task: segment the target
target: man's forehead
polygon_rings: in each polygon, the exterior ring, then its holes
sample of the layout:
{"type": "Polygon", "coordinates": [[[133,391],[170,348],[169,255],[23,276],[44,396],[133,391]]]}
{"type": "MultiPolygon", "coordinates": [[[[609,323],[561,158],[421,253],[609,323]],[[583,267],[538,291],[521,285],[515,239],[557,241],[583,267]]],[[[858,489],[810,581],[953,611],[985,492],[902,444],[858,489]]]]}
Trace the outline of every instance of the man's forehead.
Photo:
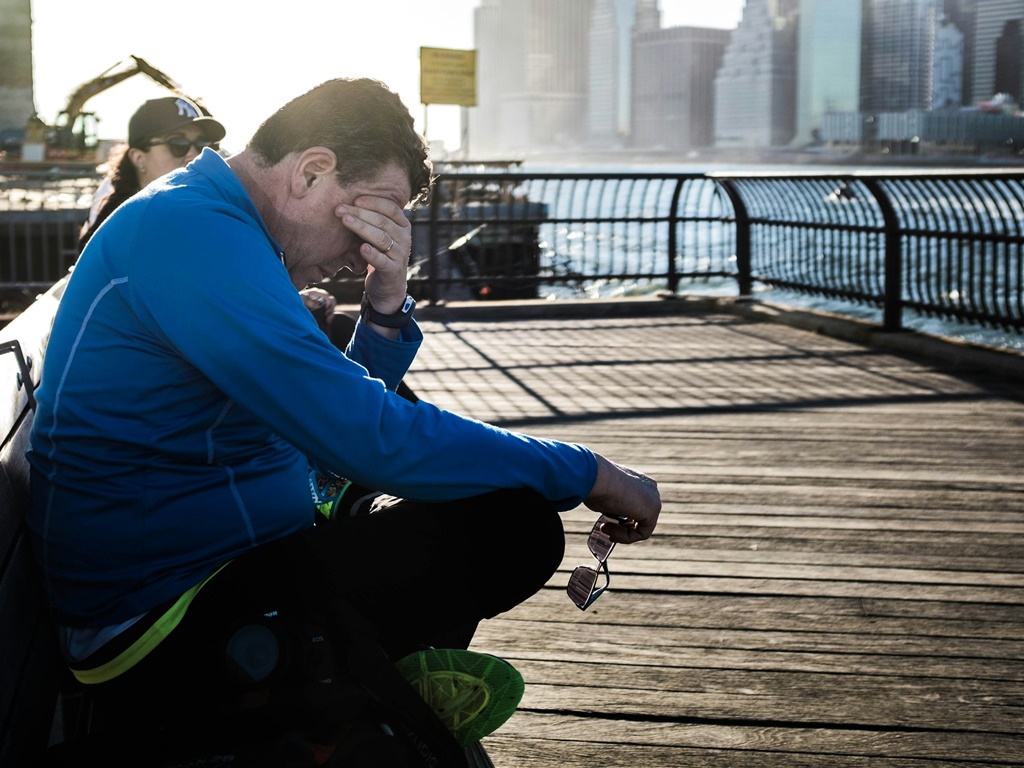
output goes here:
{"type": "Polygon", "coordinates": [[[383,180],[379,178],[374,180],[359,182],[351,185],[351,190],[355,197],[366,196],[373,196],[387,199],[395,202],[398,206],[403,208],[411,202],[411,189],[407,180],[383,180]]]}

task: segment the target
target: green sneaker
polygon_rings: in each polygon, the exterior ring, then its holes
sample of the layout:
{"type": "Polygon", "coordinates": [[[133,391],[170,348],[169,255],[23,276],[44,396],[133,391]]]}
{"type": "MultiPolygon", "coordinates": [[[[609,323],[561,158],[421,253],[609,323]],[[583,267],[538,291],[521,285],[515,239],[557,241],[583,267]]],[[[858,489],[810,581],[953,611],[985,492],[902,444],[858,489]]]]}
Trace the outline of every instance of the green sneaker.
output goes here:
{"type": "Polygon", "coordinates": [[[421,696],[454,736],[459,745],[464,747],[492,733],[509,719],[516,709],[524,693],[524,682],[520,673],[509,663],[495,656],[466,650],[448,649],[428,649],[407,656],[397,662],[396,667],[409,683],[421,696]]]}

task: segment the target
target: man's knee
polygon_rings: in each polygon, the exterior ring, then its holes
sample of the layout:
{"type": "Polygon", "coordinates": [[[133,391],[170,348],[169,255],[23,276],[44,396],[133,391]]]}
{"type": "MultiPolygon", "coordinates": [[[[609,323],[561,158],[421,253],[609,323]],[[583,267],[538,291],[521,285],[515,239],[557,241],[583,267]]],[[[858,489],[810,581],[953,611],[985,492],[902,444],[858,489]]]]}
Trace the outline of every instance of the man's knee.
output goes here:
{"type": "Polygon", "coordinates": [[[520,578],[531,585],[534,592],[540,589],[557,570],[563,560],[565,548],[565,535],[560,515],[552,503],[533,491],[524,489],[500,492],[501,522],[494,536],[500,543],[499,548],[504,552],[503,556],[518,573],[520,578]]]}

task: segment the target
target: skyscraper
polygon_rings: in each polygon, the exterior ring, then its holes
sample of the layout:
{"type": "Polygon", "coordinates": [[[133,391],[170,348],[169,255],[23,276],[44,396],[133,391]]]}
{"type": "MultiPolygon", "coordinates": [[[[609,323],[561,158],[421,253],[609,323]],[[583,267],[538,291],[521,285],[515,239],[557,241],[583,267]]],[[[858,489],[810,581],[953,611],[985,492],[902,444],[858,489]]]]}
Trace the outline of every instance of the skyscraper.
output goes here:
{"type": "Polygon", "coordinates": [[[589,72],[587,132],[589,143],[596,145],[620,144],[628,135],[630,130],[632,39],[638,0],[596,0],[591,20],[589,43],[590,68],[589,72]]]}
{"type": "Polygon", "coordinates": [[[1024,18],[1024,0],[977,0],[975,25],[973,83],[971,98],[973,102],[991,99],[996,92],[1008,92],[1018,102],[1022,101],[1022,88],[1021,29],[1024,18]]]}
{"type": "Polygon", "coordinates": [[[965,36],[949,18],[942,16],[937,22],[934,47],[931,104],[933,110],[963,106],[963,86],[965,51],[965,36]]]}
{"type": "Polygon", "coordinates": [[[962,92],[959,102],[962,106],[973,103],[972,92],[974,82],[975,50],[977,0],[944,0],[943,9],[946,18],[963,34],[962,81],[962,92]]]}
{"type": "Polygon", "coordinates": [[[714,127],[715,146],[725,148],[760,148],[787,145],[795,133],[796,66],[796,41],[798,10],[798,0],[747,0],[740,23],[730,39],[715,84],[715,104],[714,127]]]}
{"type": "Polygon", "coordinates": [[[483,0],[475,12],[475,37],[478,60],[478,107],[470,112],[470,138],[475,152],[519,152],[529,148],[576,147],[585,139],[589,57],[588,48],[592,1],[587,0],[483,0]]]}
{"type": "Polygon", "coordinates": [[[661,12],[658,4],[658,0],[637,0],[635,12],[635,21],[632,33],[637,34],[657,30],[661,28],[661,12]]]}
{"type": "Polygon", "coordinates": [[[512,69],[505,60],[513,53],[502,43],[502,9],[498,0],[481,0],[480,6],[474,10],[474,46],[477,51],[477,106],[466,111],[462,129],[474,154],[488,153],[497,144],[500,122],[500,94],[517,86],[512,69]]]}
{"type": "Polygon", "coordinates": [[[631,144],[637,148],[677,151],[713,145],[714,138],[714,81],[731,33],[727,30],[690,27],[675,27],[634,34],[633,131],[631,144]]]}
{"type": "MultiPolygon", "coordinates": [[[[637,0],[614,0],[618,38],[618,70],[617,79],[618,85],[616,109],[617,115],[617,128],[620,136],[627,137],[631,130],[630,120],[631,116],[632,90],[631,82],[632,74],[632,45],[633,25],[636,14],[637,0]]],[[[591,63],[595,54],[591,52],[591,63]]]]}
{"type": "Polygon", "coordinates": [[[20,131],[35,111],[33,87],[31,35],[31,15],[30,0],[0,0],[0,54],[0,131],[12,129],[20,131]]]}
{"type": "Polygon", "coordinates": [[[939,0],[870,0],[868,7],[868,19],[864,31],[864,44],[866,56],[863,108],[872,113],[931,109],[932,83],[936,27],[942,11],[939,0]]]}
{"type": "Polygon", "coordinates": [[[849,113],[860,109],[861,79],[861,36],[863,13],[862,3],[858,0],[801,0],[798,25],[796,120],[796,135],[794,142],[799,145],[821,143],[820,131],[825,114],[840,112],[849,113]]]}
{"type": "Polygon", "coordinates": [[[589,45],[590,67],[588,77],[587,120],[587,139],[589,144],[597,146],[615,144],[619,139],[617,104],[620,85],[619,72],[619,30],[617,25],[614,0],[596,0],[589,33],[589,45]]]}

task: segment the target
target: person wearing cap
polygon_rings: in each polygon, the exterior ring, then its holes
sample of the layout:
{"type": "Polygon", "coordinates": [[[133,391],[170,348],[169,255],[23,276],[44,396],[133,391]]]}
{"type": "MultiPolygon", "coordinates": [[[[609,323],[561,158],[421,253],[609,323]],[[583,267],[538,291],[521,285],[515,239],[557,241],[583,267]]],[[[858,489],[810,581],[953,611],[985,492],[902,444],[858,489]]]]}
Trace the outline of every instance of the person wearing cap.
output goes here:
{"type": "Polygon", "coordinates": [[[146,101],[138,108],[129,121],[128,141],[114,149],[108,161],[110,168],[106,177],[94,196],[89,218],[83,225],[79,240],[80,253],[100,224],[123,202],[153,181],[171,171],[186,165],[206,147],[217,149],[226,132],[225,127],[192,101],[182,96],[169,96],[146,101]]]}

